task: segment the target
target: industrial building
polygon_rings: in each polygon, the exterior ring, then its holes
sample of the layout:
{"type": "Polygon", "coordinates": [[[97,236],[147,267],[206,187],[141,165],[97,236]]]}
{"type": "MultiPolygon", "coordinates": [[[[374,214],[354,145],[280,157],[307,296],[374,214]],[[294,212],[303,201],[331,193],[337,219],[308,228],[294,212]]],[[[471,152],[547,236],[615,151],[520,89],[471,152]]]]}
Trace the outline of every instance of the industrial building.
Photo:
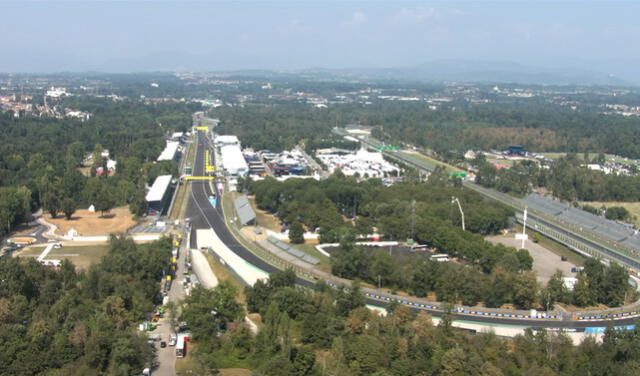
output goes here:
{"type": "Polygon", "coordinates": [[[162,213],[170,201],[171,193],[171,189],[170,188],[172,179],[172,175],[161,175],[156,178],[153,184],[147,193],[146,198],[148,205],[148,215],[158,215],[162,213]]]}
{"type": "Polygon", "coordinates": [[[223,166],[228,176],[245,176],[249,173],[249,169],[239,145],[227,145],[220,148],[220,153],[222,161],[223,166]]]}
{"type": "Polygon", "coordinates": [[[157,159],[157,161],[166,161],[164,160],[176,161],[178,160],[178,156],[179,142],[175,141],[167,141],[166,147],[165,148],[157,159]]]}

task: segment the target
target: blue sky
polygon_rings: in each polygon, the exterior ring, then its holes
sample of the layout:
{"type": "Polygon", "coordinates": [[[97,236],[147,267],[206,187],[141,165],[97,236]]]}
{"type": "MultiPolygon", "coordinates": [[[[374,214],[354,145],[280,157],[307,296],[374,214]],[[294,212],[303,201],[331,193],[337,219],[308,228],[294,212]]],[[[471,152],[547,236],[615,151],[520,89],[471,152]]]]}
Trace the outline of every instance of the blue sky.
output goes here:
{"type": "Polygon", "coordinates": [[[250,2],[246,1],[170,2],[166,1],[132,2],[87,1],[83,2],[0,2],[0,26],[2,54],[0,71],[52,71],[75,70],[133,71],[167,69],[216,70],[245,69],[296,69],[314,67],[337,68],[410,66],[438,59],[503,60],[550,67],[584,66],[591,62],[640,60],[640,2],[550,1],[505,1],[431,2],[361,1],[349,2],[327,1],[250,2]]]}

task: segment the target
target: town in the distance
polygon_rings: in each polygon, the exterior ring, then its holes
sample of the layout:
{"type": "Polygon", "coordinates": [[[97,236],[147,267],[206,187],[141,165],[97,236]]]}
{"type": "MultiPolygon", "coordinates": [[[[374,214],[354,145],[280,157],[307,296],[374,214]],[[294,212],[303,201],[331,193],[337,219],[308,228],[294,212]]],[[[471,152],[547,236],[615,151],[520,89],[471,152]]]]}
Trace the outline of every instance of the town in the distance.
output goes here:
{"type": "Polygon", "coordinates": [[[631,85],[549,85],[409,80],[362,73],[308,70],[297,72],[243,71],[232,72],[0,74],[0,375],[225,375],[229,376],[472,375],[635,375],[640,369],[640,156],[640,88],[631,85]]]}

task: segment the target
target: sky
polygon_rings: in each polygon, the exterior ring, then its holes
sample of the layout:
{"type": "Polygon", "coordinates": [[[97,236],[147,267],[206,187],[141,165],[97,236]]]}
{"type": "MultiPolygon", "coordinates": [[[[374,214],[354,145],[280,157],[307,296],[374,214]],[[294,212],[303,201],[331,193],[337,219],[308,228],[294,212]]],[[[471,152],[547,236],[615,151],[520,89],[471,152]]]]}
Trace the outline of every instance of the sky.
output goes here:
{"type": "Polygon", "coordinates": [[[450,59],[511,61],[524,64],[550,67],[589,66],[606,69],[607,64],[628,64],[640,61],[640,2],[588,1],[450,1],[428,2],[373,1],[176,1],[75,1],[9,2],[0,0],[0,48],[0,72],[113,71],[193,70],[201,71],[257,69],[290,70],[320,67],[335,68],[409,67],[433,60],[450,59]]]}

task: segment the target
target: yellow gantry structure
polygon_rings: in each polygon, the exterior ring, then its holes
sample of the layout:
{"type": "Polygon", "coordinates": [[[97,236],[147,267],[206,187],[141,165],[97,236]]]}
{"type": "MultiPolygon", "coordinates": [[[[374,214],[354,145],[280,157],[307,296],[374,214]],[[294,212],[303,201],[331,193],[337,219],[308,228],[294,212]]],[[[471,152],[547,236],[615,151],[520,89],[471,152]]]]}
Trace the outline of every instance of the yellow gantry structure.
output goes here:
{"type": "Polygon", "coordinates": [[[206,126],[198,126],[194,128],[197,130],[203,131],[207,131],[210,129],[206,126]]]}
{"type": "Polygon", "coordinates": [[[184,180],[186,181],[191,180],[213,180],[216,178],[213,176],[184,176],[183,179],[184,180]]]}
{"type": "Polygon", "coordinates": [[[215,170],[215,166],[210,165],[209,162],[209,151],[207,150],[205,150],[205,172],[212,172],[215,170]]]}

